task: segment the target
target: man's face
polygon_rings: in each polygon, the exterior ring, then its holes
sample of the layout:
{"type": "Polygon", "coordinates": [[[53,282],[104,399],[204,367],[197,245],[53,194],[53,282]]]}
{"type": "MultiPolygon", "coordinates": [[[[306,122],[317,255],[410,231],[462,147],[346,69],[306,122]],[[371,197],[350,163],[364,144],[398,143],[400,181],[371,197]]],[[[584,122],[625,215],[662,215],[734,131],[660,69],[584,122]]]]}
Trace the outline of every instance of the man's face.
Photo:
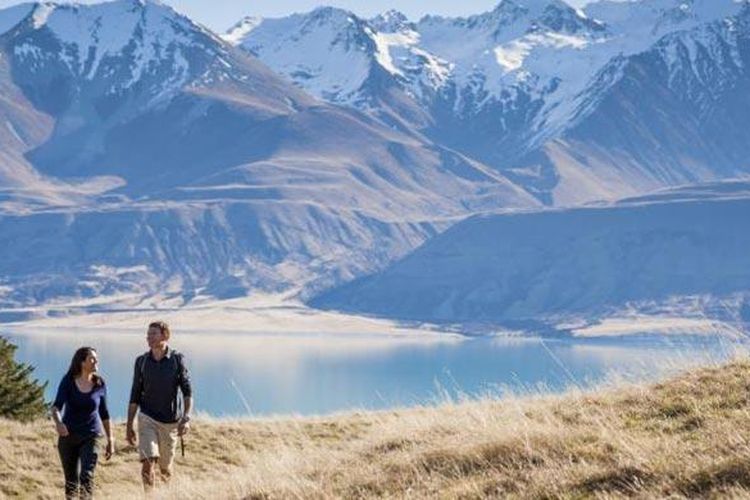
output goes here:
{"type": "Polygon", "coordinates": [[[160,347],[167,343],[167,337],[163,334],[161,329],[157,327],[150,327],[147,332],[147,343],[150,348],[155,348],[160,347]]]}

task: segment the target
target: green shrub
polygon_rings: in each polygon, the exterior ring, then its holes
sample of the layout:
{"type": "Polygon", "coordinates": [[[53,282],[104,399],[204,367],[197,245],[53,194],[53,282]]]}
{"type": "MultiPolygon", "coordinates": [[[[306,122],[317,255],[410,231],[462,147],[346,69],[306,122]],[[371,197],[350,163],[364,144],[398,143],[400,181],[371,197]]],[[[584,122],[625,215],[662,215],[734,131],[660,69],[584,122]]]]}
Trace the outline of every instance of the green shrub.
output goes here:
{"type": "Polygon", "coordinates": [[[47,407],[44,400],[44,393],[47,383],[41,384],[36,380],[31,378],[34,367],[30,365],[15,361],[14,356],[17,347],[4,338],[0,337],[0,417],[22,421],[29,421],[42,416],[46,413],[47,407]]]}

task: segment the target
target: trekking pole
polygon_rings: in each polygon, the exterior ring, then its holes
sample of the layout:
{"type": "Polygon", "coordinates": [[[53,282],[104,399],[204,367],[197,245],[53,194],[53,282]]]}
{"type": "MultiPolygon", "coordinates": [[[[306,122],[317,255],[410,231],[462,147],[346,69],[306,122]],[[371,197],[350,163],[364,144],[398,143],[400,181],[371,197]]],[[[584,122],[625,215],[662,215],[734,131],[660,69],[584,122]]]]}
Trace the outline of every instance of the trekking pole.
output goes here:
{"type": "Polygon", "coordinates": [[[184,437],[182,436],[180,436],[181,454],[181,455],[184,459],[185,455],[185,450],[184,437]]]}

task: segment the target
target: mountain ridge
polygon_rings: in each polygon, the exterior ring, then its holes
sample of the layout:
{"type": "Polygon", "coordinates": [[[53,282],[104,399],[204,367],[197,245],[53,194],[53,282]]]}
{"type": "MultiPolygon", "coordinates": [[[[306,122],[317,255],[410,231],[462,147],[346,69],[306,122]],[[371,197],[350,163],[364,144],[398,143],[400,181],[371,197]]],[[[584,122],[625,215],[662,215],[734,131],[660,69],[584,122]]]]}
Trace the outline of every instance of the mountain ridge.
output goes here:
{"type": "MultiPolygon", "coordinates": [[[[577,197],[568,195],[566,175],[589,176],[585,168],[575,164],[541,167],[535,158],[595,111],[603,96],[613,93],[621,75],[617,64],[625,64],[656,47],[664,37],[680,37],[699,27],[744,18],[748,9],[748,2],[731,0],[709,1],[645,0],[623,3],[600,1],[578,10],[561,1],[505,1],[489,12],[461,18],[426,16],[415,22],[396,12],[390,22],[383,15],[367,20],[341,9],[321,9],[284,18],[253,21],[253,29],[232,40],[304,89],[322,99],[368,112],[390,125],[413,130],[506,174],[546,204],[575,203],[604,197],[613,200],[645,188],[658,189],[690,180],[711,181],[717,175],[705,161],[693,174],[673,180],[656,178],[651,174],[658,164],[633,158],[632,178],[620,178],[621,192],[612,185],[597,190],[598,178],[584,182],[577,197]],[[341,43],[340,29],[356,33],[356,51],[341,43]],[[324,23],[323,12],[336,13],[336,23],[324,23]],[[539,179],[539,169],[551,171],[539,179]]],[[[748,164],[738,164],[736,170],[747,172],[748,164]]]]}
{"type": "Polygon", "coordinates": [[[319,289],[386,265],[397,255],[403,255],[456,220],[478,211],[537,203],[500,173],[418,136],[391,129],[362,112],[326,104],[291,85],[260,62],[160,3],[123,0],[106,4],[66,6],[41,4],[1,37],[0,84],[18,98],[0,102],[0,118],[8,117],[7,125],[0,122],[0,138],[14,147],[5,151],[17,160],[9,170],[19,182],[4,184],[0,208],[2,307],[30,306],[102,295],[123,306],[150,296],[167,296],[186,302],[201,294],[222,298],[265,291],[319,289]],[[27,198],[28,192],[45,196],[33,205],[27,198]]]}

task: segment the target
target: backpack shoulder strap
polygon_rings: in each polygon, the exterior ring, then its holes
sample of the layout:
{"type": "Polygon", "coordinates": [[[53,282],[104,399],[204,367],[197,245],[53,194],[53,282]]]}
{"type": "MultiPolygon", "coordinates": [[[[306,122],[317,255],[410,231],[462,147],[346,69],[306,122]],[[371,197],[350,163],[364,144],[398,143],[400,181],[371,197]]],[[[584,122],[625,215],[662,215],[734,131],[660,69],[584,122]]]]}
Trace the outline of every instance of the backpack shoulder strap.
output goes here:
{"type": "Polygon", "coordinates": [[[144,380],[145,370],[145,364],[147,357],[149,353],[147,352],[138,357],[138,359],[140,376],[142,382],[144,380]]]}
{"type": "Polygon", "coordinates": [[[178,378],[181,382],[182,379],[182,375],[184,370],[184,365],[183,354],[178,351],[174,350],[172,354],[175,358],[178,372],[178,378]]]}
{"type": "MultiPolygon", "coordinates": [[[[184,366],[183,354],[178,351],[173,350],[172,355],[175,359],[175,362],[177,370],[177,382],[179,386],[184,382],[183,378],[184,366]]],[[[180,420],[184,414],[184,396],[181,390],[176,392],[176,414],[180,420]]]]}

